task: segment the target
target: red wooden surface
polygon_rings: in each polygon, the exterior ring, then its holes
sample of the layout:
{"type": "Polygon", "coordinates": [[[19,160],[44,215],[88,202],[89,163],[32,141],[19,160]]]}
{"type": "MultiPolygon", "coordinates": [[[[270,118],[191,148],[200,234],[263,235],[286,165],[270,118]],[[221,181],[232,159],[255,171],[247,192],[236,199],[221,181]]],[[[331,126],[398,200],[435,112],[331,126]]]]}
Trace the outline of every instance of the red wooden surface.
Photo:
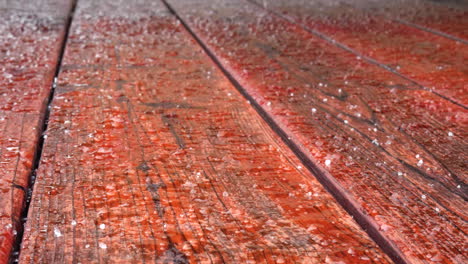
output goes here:
{"type": "MultiPolygon", "coordinates": [[[[323,40],[297,26],[270,14],[244,1],[185,1],[171,0],[174,9],[208,48],[217,56],[222,64],[290,137],[308,157],[313,162],[326,171],[323,176],[333,182],[362,207],[363,212],[380,226],[380,230],[401,252],[406,261],[414,263],[440,262],[447,263],[466,263],[466,211],[466,146],[467,112],[464,108],[454,104],[395,75],[323,40]]],[[[460,56],[465,56],[462,49],[460,56]]]]}
{"type": "Polygon", "coordinates": [[[180,24],[159,2],[149,1],[127,2],[79,0],[58,82],[57,92],[51,106],[51,117],[32,201],[20,258],[20,263],[188,263],[344,263],[385,263],[390,261],[306,169],[222,74],[180,24]]]}
{"type": "Polygon", "coordinates": [[[463,41],[468,45],[468,21],[466,18],[468,15],[468,6],[466,1],[451,0],[445,1],[411,0],[381,1],[365,0],[344,0],[345,3],[358,6],[370,12],[376,12],[389,17],[401,23],[404,23],[439,34],[445,35],[449,38],[454,38],[463,41]]]}
{"type": "MultiPolygon", "coordinates": [[[[54,7],[54,11],[33,9],[24,1],[0,1],[0,166],[0,263],[6,263],[12,250],[12,246],[21,227],[20,217],[26,195],[33,161],[42,124],[43,117],[47,100],[52,83],[64,31],[65,19],[67,15],[69,6],[63,5],[59,8],[54,7]]],[[[43,8],[52,1],[40,1],[43,8]]]]}
{"type": "MultiPolygon", "coordinates": [[[[303,0],[281,1],[263,1],[257,0],[256,3],[303,26],[314,33],[322,34],[339,43],[354,50],[357,56],[367,56],[383,67],[388,67],[392,70],[400,73],[414,81],[423,88],[454,102],[466,106],[468,105],[468,55],[468,45],[435,34],[393,21],[389,17],[391,13],[381,14],[373,10],[365,12],[356,7],[341,3],[333,4],[329,1],[309,1],[303,0]]],[[[441,12],[450,18],[450,14],[441,12]]],[[[467,23],[464,28],[468,28],[467,23]]]]}

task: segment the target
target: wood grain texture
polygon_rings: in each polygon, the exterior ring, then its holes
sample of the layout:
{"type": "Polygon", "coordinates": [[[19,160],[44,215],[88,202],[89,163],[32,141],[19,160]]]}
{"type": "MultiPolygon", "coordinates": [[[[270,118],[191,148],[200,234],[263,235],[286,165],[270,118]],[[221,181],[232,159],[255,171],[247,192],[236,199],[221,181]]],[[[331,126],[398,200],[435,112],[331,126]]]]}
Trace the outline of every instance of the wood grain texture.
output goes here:
{"type": "MultiPolygon", "coordinates": [[[[28,184],[40,132],[46,104],[52,83],[64,31],[65,19],[69,11],[65,7],[55,10],[53,15],[46,12],[37,12],[16,6],[17,2],[9,1],[0,1],[0,146],[0,263],[6,263],[11,253],[13,244],[19,231],[23,227],[20,217],[28,190],[28,184]]],[[[45,5],[49,1],[40,1],[45,5]]]]}
{"type": "Polygon", "coordinates": [[[317,37],[297,26],[270,14],[244,1],[186,1],[170,0],[170,4],[194,32],[219,59],[222,64],[290,137],[312,161],[327,171],[326,176],[347,192],[380,227],[382,233],[399,248],[408,262],[415,263],[439,262],[444,263],[466,263],[466,218],[466,152],[467,110],[439,97],[377,66],[367,63],[360,58],[317,37]]]}
{"type": "Polygon", "coordinates": [[[319,36],[324,35],[328,37],[333,41],[353,50],[357,56],[364,56],[378,65],[400,74],[416,83],[425,89],[468,108],[468,49],[468,45],[423,30],[390,20],[390,13],[383,14],[373,11],[366,12],[345,2],[335,1],[311,1],[303,0],[281,1],[265,1],[255,0],[256,3],[290,20],[298,23],[319,36]]]}
{"type": "Polygon", "coordinates": [[[453,0],[440,1],[436,0],[397,0],[393,1],[373,0],[341,0],[340,2],[350,5],[355,6],[373,13],[384,15],[397,22],[405,24],[428,31],[442,35],[450,39],[461,41],[468,45],[468,22],[466,18],[468,14],[468,2],[465,1],[453,0]]]}
{"type": "Polygon", "coordinates": [[[292,153],[221,73],[181,25],[159,1],[83,1],[78,4],[58,82],[57,92],[53,101],[49,127],[31,205],[20,259],[21,263],[317,263],[386,263],[390,261],[302,165],[292,153]]]}

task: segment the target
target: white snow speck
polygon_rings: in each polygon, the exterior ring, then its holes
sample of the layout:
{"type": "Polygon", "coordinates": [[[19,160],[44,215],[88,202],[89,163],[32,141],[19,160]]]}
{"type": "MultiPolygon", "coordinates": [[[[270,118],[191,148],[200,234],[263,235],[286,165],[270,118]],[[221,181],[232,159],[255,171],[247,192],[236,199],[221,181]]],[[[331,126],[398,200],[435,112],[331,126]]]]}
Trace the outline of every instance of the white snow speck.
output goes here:
{"type": "Polygon", "coordinates": [[[379,143],[377,139],[374,139],[372,142],[374,145],[379,146],[379,143]]]}
{"type": "Polygon", "coordinates": [[[102,249],[107,249],[107,245],[105,243],[99,242],[99,247],[102,249]]]}
{"type": "Polygon", "coordinates": [[[54,236],[57,237],[61,237],[62,235],[61,231],[56,227],[54,227],[54,236]]]}
{"type": "Polygon", "coordinates": [[[76,226],[77,222],[74,220],[72,220],[71,223],[72,226],[76,226]]]}
{"type": "Polygon", "coordinates": [[[330,167],[331,163],[331,160],[327,160],[329,159],[325,160],[325,165],[328,167],[330,167]]]}
{"type": "Polygon", "coordinates": [[[7,147],[6,150],[9,151],[16,151],[16,152],[20,149],[17,147],[7,147]]]}
{"type": "Polygon", "coordinates": [[[101,224],[100,223],[99,228],[103,230],[104,228],[105,230],[106,226],[105,224],[101,224]]]}
{"type": "Polygon", "coordinates": [[[450,132],[449,130],[448,135],[449,137],[453,137],[454,136],[453,132],[450,132]]]}
{"type": "Polygon", "coordinates": [[[316,113],[317,111],[317,109],[315,108],[313,108],[311,109],[312,113],[316,113]]]}
{"type": "Polygon", "coordinates": [[[422,159],[418,161],[417,166],[421,167],[423,164],[423,160],[422,159]]]}

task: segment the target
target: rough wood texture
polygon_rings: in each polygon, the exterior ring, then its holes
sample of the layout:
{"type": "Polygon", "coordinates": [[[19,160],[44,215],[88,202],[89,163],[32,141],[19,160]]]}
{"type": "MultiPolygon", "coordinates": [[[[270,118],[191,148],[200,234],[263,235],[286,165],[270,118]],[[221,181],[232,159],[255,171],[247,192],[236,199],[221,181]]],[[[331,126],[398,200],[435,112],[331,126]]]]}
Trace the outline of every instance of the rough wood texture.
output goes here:
{"type": "Polygon", "coordinates": [[[20,259],[21,263],[266,263],[369,263],[387,263],[388,259],[322,187],[214,65],[197,44],[161,3],[152,1],[83,1],[79,2],[52,106],[51,118],[31,205],[20,259]]]}
{"type": "Polygon", "coordinates": [[[380,0],[376,1],[372,0],[342,0],[343,3],[361,8],[370,12],[381,14],[393,19],[397,22],[405,24],[441,35],[454,40],[462,41],[468,45],[468,19],[465,18],[468,16],[468,2],[463,0],[447,0],[443,1],[425,0],[400,0],[388,1],[380,0]]]}
{"type": "Polygon", "coordinates": [[[360,58],[305,31],[298,26],[265,12],[244,1],[214,1],[207,0],[193,1],[171,0],[170,4],[195,33],[219,59],[224,66],[289,136],[312,161],[326,171],[324,177],[343,189],[380,227],[382,233],[400,249],[406,261],[414,263],[440,262],[445,263],[466,263],[467,229],[466,149],[467,113],[465,109],[435,95],[377,66],[367,63],[360,58]]]}
{"type": "MultiPolygon", "coordinates": [[[[40,131],[42,127],[42,121],[49,92],[51,88],[64,30],[65,20],[68,10],[65,5],[52,13],[38,12],[17,6],[18,2],[8,1],[0,1],[0,163],[0,263],[6,263],[12,250],[12,245],[21,226],[20,216],[27,194],[28,184],[40,131]]],[[[45,5],[50,1],[39,1],[45,5]]]]}
{"type": "Polygon", "coordinates": [[[461,105],[468,106],[468,51],[468,45],[413,27],[393,21],[383,14],[378,15],[376,11],[365,12],[355,7],[336,1],[313,1],[303,0],[281,1],[267,1],[255,0],[257,4],[303,26],[308,30],[320,36],[324,35],[352,50],[358,56],[365,56],[364,58],[392,71],[397,72],[414,81],[424,89],[431,91],[440,96],[461,105]]]}

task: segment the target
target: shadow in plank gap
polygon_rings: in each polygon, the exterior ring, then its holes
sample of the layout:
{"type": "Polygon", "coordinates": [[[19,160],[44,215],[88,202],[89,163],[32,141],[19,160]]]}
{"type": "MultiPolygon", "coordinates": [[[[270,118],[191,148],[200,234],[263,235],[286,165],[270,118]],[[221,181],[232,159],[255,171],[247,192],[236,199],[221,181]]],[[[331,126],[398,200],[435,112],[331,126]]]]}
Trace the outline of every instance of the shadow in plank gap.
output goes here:
{"type": "MultiPolygon", "coordinates": [[[[52,1],[40,1],[45,6],[53,6],[53,10],[45,9],[40,11],[30,9],[29,2],[23,1],[23,5],[13,1],[0,1],[0,150],[0,263],[7,262],[21,237],[23,224],[22,213],[29,194],[30,177],[33,172],[34,162],[40,137],[48,99],[52,85],[55,71],[65,30],[66,18],[70,9],[70,2],[62,1],[60,5],[53,5],[52,1]]],[[[11,258],[15,259],[18,252],[14,252],[11,258]]]]}

